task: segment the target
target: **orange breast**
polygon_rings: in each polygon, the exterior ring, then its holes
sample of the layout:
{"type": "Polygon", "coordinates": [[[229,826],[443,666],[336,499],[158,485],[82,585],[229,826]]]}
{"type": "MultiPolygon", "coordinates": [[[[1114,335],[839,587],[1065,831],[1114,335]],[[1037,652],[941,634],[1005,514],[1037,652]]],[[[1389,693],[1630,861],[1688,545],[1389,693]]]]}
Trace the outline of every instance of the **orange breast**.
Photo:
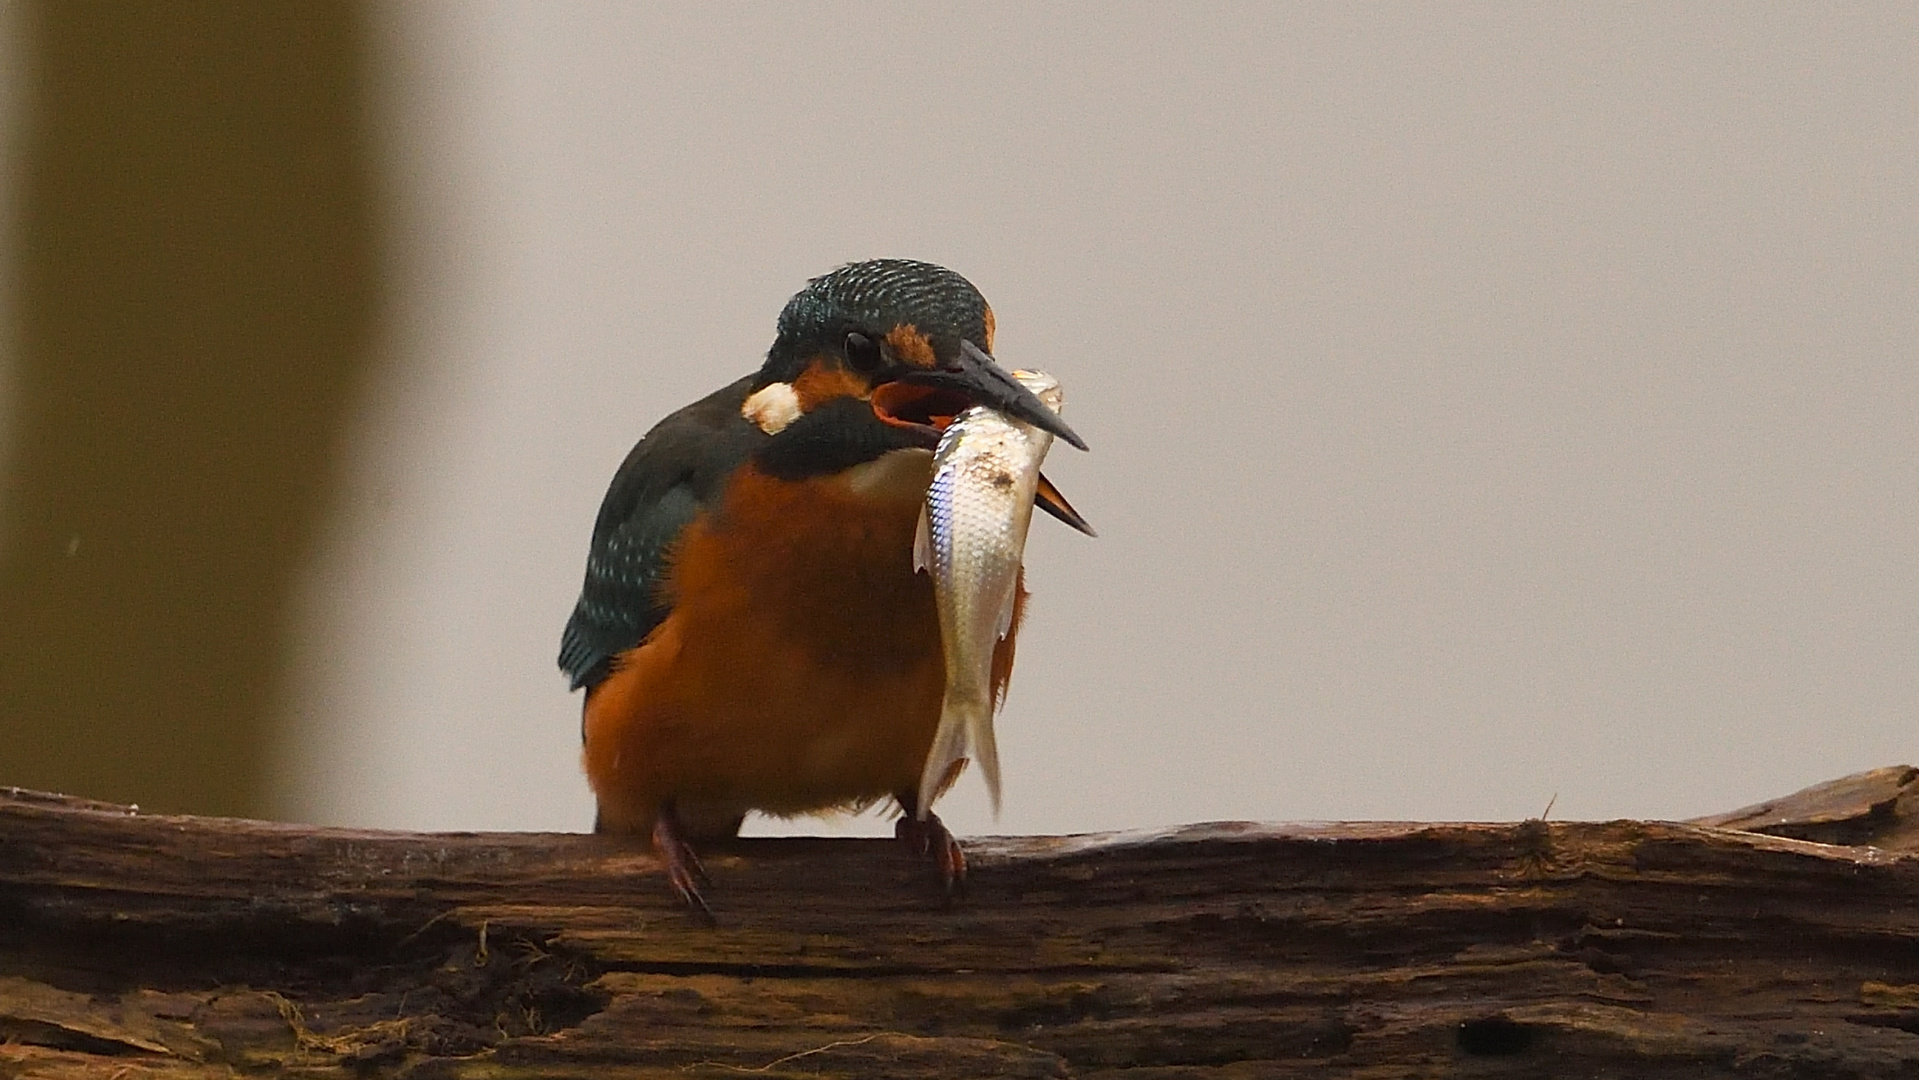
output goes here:
{"type": "MultiPolygon", "coordinates": [[[[673,611],[643,644],[623,655],[613,674],[592,691],[585,708],[586,767],[605,829],[647,831],[665,799],[719,821],[748,808],[779,814],[856,806],[915,789],[938,721],[945,677],[931,578],[912,567],[912,547],[923,484],[913,487],[910,460],[905,483],[857,483],[844,475],[785,483],[744,468],[728,489],[718,510],[690,525],[678,546],[668,585],[673,611]]],[[[996,654],[995,681],[1003,687],[1013,662],[1012,634],[996,654]]]]}

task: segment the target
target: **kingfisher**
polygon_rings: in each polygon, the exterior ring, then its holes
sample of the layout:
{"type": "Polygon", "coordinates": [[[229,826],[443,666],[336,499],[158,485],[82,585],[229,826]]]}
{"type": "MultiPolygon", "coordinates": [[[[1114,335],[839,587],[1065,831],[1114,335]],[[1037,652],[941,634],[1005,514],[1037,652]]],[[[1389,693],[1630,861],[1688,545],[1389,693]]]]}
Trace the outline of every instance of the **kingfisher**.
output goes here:
{"type": "MultiPolygon", "coordinates": [[[[581,594],[564,630],[558,662],[574,690],[584,690],[582,729],[584,769],[597,800],[596,831],[648,836],[681,902],[710,916],[700,890],[706,879],[692,844],[736,835],[748,811],[784,816],[898,803],[897,837],[936,867],[949,895],[965,876],[965,854],[938,816],[917,805],[920,778],[940,717],[945,675],[933,585],[914,565],[914,538],[941,432],[962,411],[980,404],[1044,429],[1084,451],[1084,440],[993,359],[994,311],[965,277],[929,262],[887,259],[851,263],[812,280],[782,309],[772,344],[760,369],[663,418],[631,449],[611,481],[594,524],[581,594]]],[[[1010,677],[1026,592],[1016,588],[1013,621],[993,657],[996,701],[1010,677]]],[[[1050,483],[1041,482],[1035,504],[1075,528],[1092,531],[1050,483]]]]}

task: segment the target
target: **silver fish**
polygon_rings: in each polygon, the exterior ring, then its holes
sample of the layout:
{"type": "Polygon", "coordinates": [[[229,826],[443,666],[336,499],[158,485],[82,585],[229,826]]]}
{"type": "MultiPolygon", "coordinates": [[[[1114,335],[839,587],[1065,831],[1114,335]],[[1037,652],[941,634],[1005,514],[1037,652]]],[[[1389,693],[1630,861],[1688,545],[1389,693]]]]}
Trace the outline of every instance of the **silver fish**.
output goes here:
{"type": "MultiPolygon", "coordinates": [[[[1010,630],[1023,553],[1040,479],[1039,471],[1054,435],[982,405],[962,412],[945,430],[935,452],[933,472],[915,543],[915,568],[932,571],[945,660],[946,684],[940,721],[919,784],[917,812],[923,820],[950,769],[971,753],[979,762],[997,815],[1000,805],[1000,777],[993,721],[996,709],[991,678],[994,649],[1010,630]]],[[[1011,375],[1056,413],[1064,401],[1057,380],[1043,372],[1016,370],[1011,375]]]]}

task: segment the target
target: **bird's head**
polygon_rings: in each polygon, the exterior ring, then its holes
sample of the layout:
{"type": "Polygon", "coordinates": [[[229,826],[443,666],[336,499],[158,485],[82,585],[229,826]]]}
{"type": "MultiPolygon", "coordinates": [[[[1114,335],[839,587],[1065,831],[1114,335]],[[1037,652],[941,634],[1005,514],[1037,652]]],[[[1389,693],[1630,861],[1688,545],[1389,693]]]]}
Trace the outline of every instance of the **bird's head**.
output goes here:
{"type": "Polygon", "coordinates": [[[744,414],[762,429],[825,463],[858,452],[851,465],[893,448],[932,448],[951,419],[973,405],[985,405],[1049,432],[1084,450],[1084,441],[992,358],[994,315],[982,296],[963,276],[936,265],[908,260],[878,260],[848,264],[812,281],[787,304],[779,319],[777,338],[747,400],[744,414]]]}

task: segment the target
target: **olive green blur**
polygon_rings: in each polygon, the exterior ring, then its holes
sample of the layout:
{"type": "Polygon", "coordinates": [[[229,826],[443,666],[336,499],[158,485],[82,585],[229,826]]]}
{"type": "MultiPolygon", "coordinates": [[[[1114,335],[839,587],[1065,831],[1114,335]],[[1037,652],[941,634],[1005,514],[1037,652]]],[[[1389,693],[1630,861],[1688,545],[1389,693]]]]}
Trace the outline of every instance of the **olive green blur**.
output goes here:
{"type": "Polygon", "coordinates": [[[246,815],[266,806],[264,764],[282,695],[291,593],[329,503],[346,413],[369,366],[378,316],[377,235],[367,113],[367,24],[360,6],[340,3],[81,3],[59,0],[15,12],[26,75],[14,157],[11,445],[0,522],[0,783],[58,790],[166,810],[246,815]]]}

